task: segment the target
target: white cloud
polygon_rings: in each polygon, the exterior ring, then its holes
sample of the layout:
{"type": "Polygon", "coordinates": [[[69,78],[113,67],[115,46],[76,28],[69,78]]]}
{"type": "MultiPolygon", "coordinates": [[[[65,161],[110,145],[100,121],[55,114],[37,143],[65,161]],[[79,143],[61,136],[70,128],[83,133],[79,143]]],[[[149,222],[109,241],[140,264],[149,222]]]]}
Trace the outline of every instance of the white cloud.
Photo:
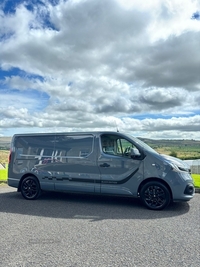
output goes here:
{"type": "Polygon", "coordinates": [[[115,129],[118,127],[123,130],[127,129],[133,131],[138,135],[176,136],[177,131],[180,138],[190,132],[190,136],[198,137],[199,122],[200,60],[199,45],[200,21],[191,19],[193,13],[200,9],[200,1],[184,0],[129,1],[125,0],[91,0],[77,1],[61,1],[53,7],[49,1],[37,2],[33,7],[32,11],[28,10],[25,2],[16,7],[16,13],[5,13],[0,10],[0,66],[3,74],[0,78],[0,134],[6,131],[15,132],[13,128],[46,130],[52,127],[57,127],[53,130],[115,129]],[[22,70],[14,73],[12,68],[22,70]]]}

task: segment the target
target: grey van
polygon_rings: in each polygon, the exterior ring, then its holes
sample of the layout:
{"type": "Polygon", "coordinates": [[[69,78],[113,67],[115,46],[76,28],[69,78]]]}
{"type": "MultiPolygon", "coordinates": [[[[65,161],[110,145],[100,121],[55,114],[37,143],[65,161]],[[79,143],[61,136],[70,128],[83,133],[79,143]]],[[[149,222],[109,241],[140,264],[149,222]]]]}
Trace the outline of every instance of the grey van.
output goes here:
{"type": "Polygon", "coordinates": [[[176,158],[163,155],[158,153],[140,140],[131,135],[117,132],[84,132],[74,133],[24,134],[18,134],[13,136],[11,144],[11,150],[9,159],[8,178],[8,185],[17,188],[24,198],[30,200],[38,198],[42,191],[52,191],[82,193],[104,194],[135,197],[139,197],[146,207],[150,209],[157,210],[165,208],[172,201],[188,201],[194,197],[194,187],[189,168],[184,162],[176,158]]]}

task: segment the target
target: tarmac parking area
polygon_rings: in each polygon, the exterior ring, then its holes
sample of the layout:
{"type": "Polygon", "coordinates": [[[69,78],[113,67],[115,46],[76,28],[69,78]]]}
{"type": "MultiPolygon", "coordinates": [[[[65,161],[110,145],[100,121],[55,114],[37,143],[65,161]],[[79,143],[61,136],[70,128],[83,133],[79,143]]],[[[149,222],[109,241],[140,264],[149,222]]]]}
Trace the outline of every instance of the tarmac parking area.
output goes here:
{"type": "Polygon", "coordinates": [[[0,217],[1,233],[0,244],[1,250],[0,267],[76,267],[103,267],[124,266],[148,267],[152,266],[163,267],[200,267],[200,194],[196,194],[194,198],[188,203],[175,203],[162,211],[152,211],[145,208],[138,199],[134,199],[85,195],[79,195],[52,193],[47,193],[41,196],[38,200],[32,201],[25,200],[16,190],[5,185],[0,185],[0,217]]]}

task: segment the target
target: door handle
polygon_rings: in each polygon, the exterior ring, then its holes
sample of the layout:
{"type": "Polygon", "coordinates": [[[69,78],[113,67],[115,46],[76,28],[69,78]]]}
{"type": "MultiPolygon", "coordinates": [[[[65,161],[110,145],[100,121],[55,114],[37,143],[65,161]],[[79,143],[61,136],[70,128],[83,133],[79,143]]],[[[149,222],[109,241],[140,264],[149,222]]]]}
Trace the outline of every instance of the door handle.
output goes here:
{"type": "Polygon", "coordinates": [[[100,167],[109,167],[111,166],[107,163],[102,163],[104,164],[100,164],[100,167]]]}

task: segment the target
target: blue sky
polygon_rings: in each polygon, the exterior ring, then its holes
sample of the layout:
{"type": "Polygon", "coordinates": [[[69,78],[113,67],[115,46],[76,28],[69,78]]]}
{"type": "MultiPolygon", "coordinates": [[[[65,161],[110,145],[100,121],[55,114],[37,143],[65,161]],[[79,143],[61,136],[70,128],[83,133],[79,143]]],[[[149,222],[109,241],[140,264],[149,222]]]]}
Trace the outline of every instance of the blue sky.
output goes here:
{"type": "Polygon", "coordinates": [[[0,136],[10,136],[15,133],[65,131],[115,130],[133,132],[136,136],[153,138],[200,139],[200,42],[200,0],[150,0],[146,2],[126,0],[69,0],[13,1],[3,0],[0,4],[0,136]]]}

